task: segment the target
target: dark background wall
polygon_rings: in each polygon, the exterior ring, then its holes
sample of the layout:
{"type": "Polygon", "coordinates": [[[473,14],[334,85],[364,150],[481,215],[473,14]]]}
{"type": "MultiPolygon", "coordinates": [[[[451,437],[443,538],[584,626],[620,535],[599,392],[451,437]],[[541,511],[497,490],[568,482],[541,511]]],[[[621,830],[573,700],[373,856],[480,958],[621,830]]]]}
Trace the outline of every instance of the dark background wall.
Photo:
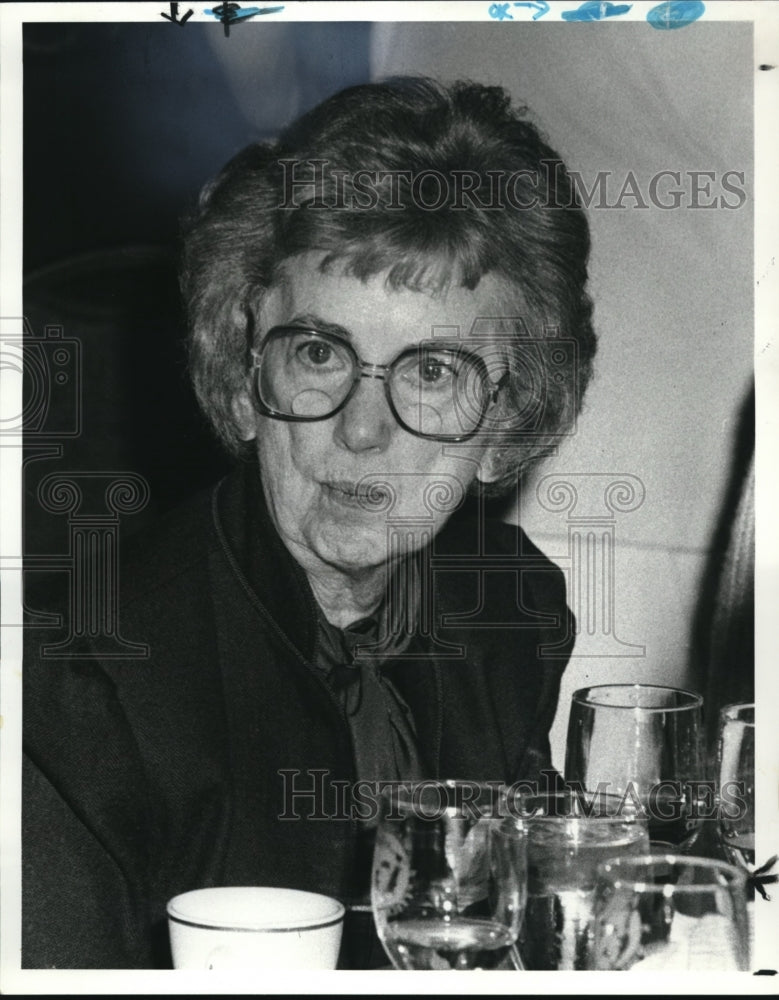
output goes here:
{"type": "Polygon", "coordinates": [[[147,24],[25,24],[24,31],[25,269],[33,269],[74,253],[132,243],[167,243],[176,238],[178,214],[191,202],[206,179],[246,143],[267,137],[288,119],[342,87],[369,79],[370,24],[250,24],[234,27],[227,40],[220,25],[187,23],[181,29],[162,20],[147,24]],[[248,118],[238,105],[229,72],[242,59],[249,80],[256,79],[257,89],[246,97],[262,111],[248,118]],[[249,29],[253,44],[262,33],[262,43],[247,59],[241,32],[249,29]]]}
{"type": "MultiPolygon", "coordinates": [[[[52,363],[52,338],[35,349],[54,390],[48,410],[28,439],[25,479],[26,552],[34,554],[60,553],[68,538],[64,518],[43,508],[37,495],[40,484],[50,474],[130,471],[144,478],[150,497],[143,509],[124,519],[123,532],[134,532],[224,471],[226,461],[199,412],[186,379],[183,320],[175,276],[181,216],[193,205],[203,184],[245,144],[272,137],[282,125],[332,92],[369,78],[370,24],[248,24],[234,27],[227,39],[220,24],[185,24],[182,29],[161,19],[155,24],[25,24],[24,29],[24,312],[34,338],[47,341],[47,328],[60,327],[70,359],[61,372],[52,363]],[[71,423],[79,432],[67,438],[51,434],[71,423]],[[56,440],[61,450],[52,456],[38,447],[56,440]],[[62,387],[53,379],[69,374],[62,387]]],[[[36,393],[34,365],[27,365],[26,395],[29,402],[36,393]]]]}

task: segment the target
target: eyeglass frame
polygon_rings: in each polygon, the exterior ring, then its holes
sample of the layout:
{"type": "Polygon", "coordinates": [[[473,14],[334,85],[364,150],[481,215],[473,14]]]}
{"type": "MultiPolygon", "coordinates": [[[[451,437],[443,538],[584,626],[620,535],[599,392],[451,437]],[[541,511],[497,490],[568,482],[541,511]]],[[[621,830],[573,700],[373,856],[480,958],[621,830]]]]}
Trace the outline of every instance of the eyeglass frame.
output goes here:
{"type": "Polygon", "coordinates": [[[277,325],[269,329],[259,348],[251,348],[253,383],[255,404],[259,412],[266,416],[288,422],[316,422],[329,419],[343,410],[356,391],[361,378],[371,378],[383,381],[385,396],[390,410],[397,424],[408,433],[426,440],[433,440],[445,443],[458,443],[471,439],[479,432],[490,408],[496,403],[499,393],[507,383],[510,373],[506,370],[497,383],[491,381],[484,359],[476,353],[466,350],[461,345],[445,347],[434,340],[424,341],[400,351],[388,365],[376,365],[363,361],[349,341],[336,335],[318,330],[314,327],[277,325]],[[472,430],[460,435],[431,435],[412,428],[401,419],[394,404],[388,377],[397,363],[405,357],[419,353],[421,349],[435,344],[442,350],[464,355],[475,362],[486,388],[487,393],[478,422],[472,430]],[[336,408],[326,414],[314,416],[287,414],[272,408],[261,399],[259,382],[263,351],[273,336],[280,334],[288,335],[295,333],[310,333],[327,340],[333,340],[347,349],[354,359],[354,375],[351,386],[346,395],[336,408]]]}

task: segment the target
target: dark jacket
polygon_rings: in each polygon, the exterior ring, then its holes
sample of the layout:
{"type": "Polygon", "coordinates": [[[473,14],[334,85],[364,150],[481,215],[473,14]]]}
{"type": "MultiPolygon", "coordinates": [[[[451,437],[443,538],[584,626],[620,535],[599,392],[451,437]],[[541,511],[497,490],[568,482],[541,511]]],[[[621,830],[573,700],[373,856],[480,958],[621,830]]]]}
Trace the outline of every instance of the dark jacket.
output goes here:
{"type": "MultiPolygon", "coordinates": [[[[56,643],[56,630],[29,630],[24,670],[25,752],[23,859],[23,963],[25,967],[155,967],[168,963],[164,904],[176,893],[209,885],[256,884],[298,887],[352,900],[360,894],[358,821],[343,804],[355,778],[350,731],[339,701],[314,663],[317,634],[314,598],[304,574],[280,542],[265,512],[255,469],[239,470],[171,516],[127,553],[119,580],[119,625],[123,638],[149,646],[144,659],[97,658],[87,642],[81,659],[40,655],[41,645],[56,643]]],[[[560,677],[573,645],[574,631],[562,575],[518,528],[454,516],[432,545],[426,584],[432,601],[432,628],[414,637],[403,658],[384,667],[413,712],[422,763],[428,776],[510,781],[534,778],[550,764],[548,734],[556,710],[560,677]]]]}

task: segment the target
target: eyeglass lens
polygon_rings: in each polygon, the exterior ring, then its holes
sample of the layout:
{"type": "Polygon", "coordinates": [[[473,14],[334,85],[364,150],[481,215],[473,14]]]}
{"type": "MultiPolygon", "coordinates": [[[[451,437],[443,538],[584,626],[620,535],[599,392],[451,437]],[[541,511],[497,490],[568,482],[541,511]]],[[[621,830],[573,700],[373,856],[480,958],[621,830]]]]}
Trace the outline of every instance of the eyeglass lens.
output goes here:
{"type": "MultiPolygon", "coordinates": [[[[400,354],[390,366],[386,375],[393,407],[400,422],[413,431],[425,435],[460,435],[470,433],[479,425],[484,413],[487,397],[486,371],[480,358],[459,350],[426,344],[400,354]]],[[[260,399],[266,407],[281,414],[306,419],[326,418],[340,407],[361,374],[360,363],[351,346],[338,338],[312,331],[287,329],[272,332],[263,345],[258,383],[260,399]]]]}

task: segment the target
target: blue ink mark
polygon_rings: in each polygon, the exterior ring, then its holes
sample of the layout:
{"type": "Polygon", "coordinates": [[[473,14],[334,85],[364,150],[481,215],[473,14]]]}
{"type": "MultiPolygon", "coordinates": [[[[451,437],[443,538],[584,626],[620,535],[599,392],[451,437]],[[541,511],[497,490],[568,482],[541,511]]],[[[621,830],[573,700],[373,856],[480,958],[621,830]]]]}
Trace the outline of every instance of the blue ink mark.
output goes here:
{"type": "Polygon", "coordinates": [[[241,9],[239,3],[228,2],[223,3],[212,9],[205,9],[204,14],[217,18],[224,26],[225,37],[229,37],[229,30],[230,26],[241,22],[257,15],[274,13],[284,10],[283,6],[261,8],[253,7],[241,9]]]}
{"type": "Polygon", "coordinates": [[[516,0],[513,4],[514,7],[522,7],[535,8],[537,12],[532,15],[532,19],[535,21],[549,12],[550,7],[546,0],[516,0]]]}
{"type": "Polygon", "coordinates": [[[660,30],[670,30],[685,27],[700,18],[705,11],[705,4],[700,0],[669,0],[649,10],[646,19],[653,28],[660,30]]]}
{"type": "Polygon", "coordinates": [[[603,0],[587,0],[574,11],[564,11],[561,15],[563,20],[571,22],[581,22],[598,21],[610,17],[622,15],[630,11],[632,4],[617,4],[603,0]]]}
{"type": "Polygon", "coordinates": [[[513,19],[513,15],[508,12],[509,3],[494,3],[490,5],[488,13],[490,17],[502,21],[506,19],[513,19]]]}

